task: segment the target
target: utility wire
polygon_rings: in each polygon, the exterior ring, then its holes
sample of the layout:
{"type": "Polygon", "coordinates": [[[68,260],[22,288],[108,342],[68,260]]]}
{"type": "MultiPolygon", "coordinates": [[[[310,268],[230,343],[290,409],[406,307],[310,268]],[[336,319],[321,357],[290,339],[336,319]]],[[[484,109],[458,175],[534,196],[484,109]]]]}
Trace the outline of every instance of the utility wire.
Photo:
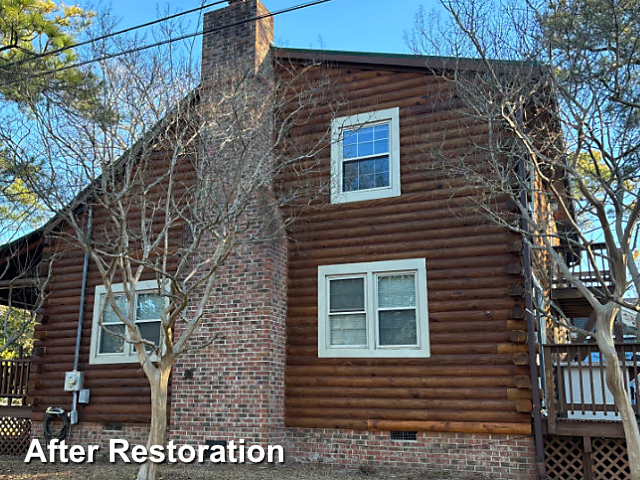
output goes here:
{"type": "Polygon", "coordinates": [[[145,23],[124,29],[116,32],[110,33],[84,41],[68,45],[51,51],[45,52],[4,65],[2,65],[2,68],[8,68],[21,65],[27,62],[53,55],[75,48],[83,46],[103,40],[108,38],[126,33],[176,18],[227,2],[229,0],[221,0],[215,2],[199,6],[192,9],[181,12],[145,23]]]}
{"type": "MultiPolygon", "coordinates": [[[[318,0],[300,4],[273,12],[229,24],[209,29],[188,34],[147,45],[111,54],[105,55],[88,60],[65,66],[55,69],[29,75],[30,79],[38,78],[66,70],[81,67],[93,63],[106,60],[133,53],[173,43],[179,41],[198,36],[219,31],[248,23],[307,8],[313,6],[334,1],[332,0],[318,0]]],[[[10,86],[20,82],[20,80],[16,80],[0,85],[1,88],[10,86]]]]}

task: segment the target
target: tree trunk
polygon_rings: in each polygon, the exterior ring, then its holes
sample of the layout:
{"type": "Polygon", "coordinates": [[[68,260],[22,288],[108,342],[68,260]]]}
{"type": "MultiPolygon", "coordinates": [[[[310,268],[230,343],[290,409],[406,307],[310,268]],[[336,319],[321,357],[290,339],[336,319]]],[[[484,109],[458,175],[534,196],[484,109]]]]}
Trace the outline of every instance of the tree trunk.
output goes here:
{"type": "MultiPolygon", "coordinates": [[[[171,366],[168,367],[159,365],[153,374],[147,374],[150,383],[151,391],[151,421],[149,435],[147,443],[147,452],[152,445],[165,445],[165,436],[167,424],[167,408],[168,384],[171,366]]],[[[137,480],[155,480],[157,472],[158,464],[148,461],[141,465],[137,476],[137,480]]]]}
{"type": "Polygon", "coordinates": [[[606,362],[606,384],[613,396],[615,404],[620,413],[626,440],[628,458],[631,476],[630,480],[640,480],[640,432],[630,399],[625,388],[619,359],[615,349],[612,332],[612,327],[619,309],[608,304],[602,311],[598,313],[596,335],[598,346],[606,362]]]}

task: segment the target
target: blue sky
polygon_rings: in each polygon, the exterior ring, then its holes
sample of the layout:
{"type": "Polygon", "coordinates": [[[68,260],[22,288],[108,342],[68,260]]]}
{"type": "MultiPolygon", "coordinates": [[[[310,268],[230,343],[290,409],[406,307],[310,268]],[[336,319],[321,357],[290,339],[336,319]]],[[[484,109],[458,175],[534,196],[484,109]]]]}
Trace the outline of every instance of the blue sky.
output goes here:
{"type": "MultiPolygon", "coordinates": [[[[422,4],[428,12],[439,7],[437,0],[334,0],[327,3],[275,17],[275,43],[279,46],[301,48],[321,48],[333,50],[343,50],[394,53],[408,53],[408,48],[404,40],[404,32],[412,29],[414,15],[422,4]]],[[[199,0],[189,0],[166,2],[151,0],[111,0],[111,10],[116,16],[121,18],[120,28],[128,27],[158,18],[158,11],[165,11],[168,4],[172,12],[190,9],[200,4],[199,0]]],[[[262,0],[266,7],[272,12],[306,2],[308,0],[262,0]]],[[[100,2],[100,8],[107,7],[107,3],[100,2]]],[[[198,14],[192,14],[190,18],[196,19],[198,14]]]]}

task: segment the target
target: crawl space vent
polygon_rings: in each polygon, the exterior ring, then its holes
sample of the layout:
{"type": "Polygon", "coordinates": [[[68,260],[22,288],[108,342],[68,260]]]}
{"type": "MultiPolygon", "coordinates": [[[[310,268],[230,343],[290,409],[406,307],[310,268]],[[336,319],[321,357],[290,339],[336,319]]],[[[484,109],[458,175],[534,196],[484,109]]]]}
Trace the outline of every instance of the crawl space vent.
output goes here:
{"type": "Polygon", "coordinates": [[[417,431],[390,431],[390,440],[395,441],[417,441],[417,431]]]}

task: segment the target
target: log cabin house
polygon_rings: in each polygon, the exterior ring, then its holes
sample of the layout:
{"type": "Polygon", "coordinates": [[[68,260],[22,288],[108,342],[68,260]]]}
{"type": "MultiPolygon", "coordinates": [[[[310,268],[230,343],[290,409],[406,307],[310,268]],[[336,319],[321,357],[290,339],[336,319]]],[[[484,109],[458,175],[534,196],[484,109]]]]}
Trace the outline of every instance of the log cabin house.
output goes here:
{"type": "MultiPolygon", "coordinates": [[[[196,445],[242,438],[248,442],[284,444],[287,461],[416,466],[501,479],[538,478],[545,463],[549,478],[624,478],[624,446],[621,426],[604,389],[600,366],[592,362],[593,345],[549,345],[530,307],[537,297],[525,289],[532,262],[518,236],[465,211],[473,201],[473,192],[459,188],[464,180],[443,176],[428,166],[433,143],[452,155],[482,141],[487,129],[468,126],[452,84],[437,74],[444,66],[442,59],[401,55],[303,50],[272,47],[273,27],[270,18],[246,22],[267,12],[258,0],[243,0],[205,15],[205,26],[237,24],[232,31],[212,29],[203,40],[203,78],[228,51],[273,65],[273,76],[316,62],[344,101],[335,116],[326,108],[292,129],[301,142],[312,142],[330,127],[338,140],[323,153],[321,178],[339,178],[312,208],[303,209],[289,228],[287,242],[248,250],[238,260],[216,300],[224,305],[224,318],[211,317],[209,328],[225,330],[225,344],[178,358],[171,377],[169,437],[178,443],[196,445]],[[248,322],[246,312],[260,312],[260,320],[248,322]]],[[[78,363],[90,399],[78,407],[78,423],[71,428],[69,442],[104,444],[114,436],[145,444],[150,417],[149,385],[138,362],[127,350],[111,351],[95,320],[102,284],[97,270],[88,264],[86,293],[82,294],[83,252],[69,248],[54,263],[46,302],[40,309],[28,386],[28,408],[32,437],[40,437],[46,408],[55,405],[72,411],[72,394],[64,390],[65,374],[73,369],[79,310],[84,312],[78,363]]],[[[5,270],[0,298],[7,302],[7,286],[20,265],[62,248],[47,242],[47,226],[1,249],[5,270]]],[[[590,312],[571,286],[548,273],[556,300],[574,305],[575,317],[589,317],[590,312]]],[[[35,288],[28,278],[13,286],[14,301],[28,307],[35,288]]],[[[637,364],[630,365],[629,383],[637,376],[637,364]]],[[[618,347],[635,355],[635,343],[618,347]]],[[[143,288],[138,294],[139,302],[150,300],[143,288]]]]}

